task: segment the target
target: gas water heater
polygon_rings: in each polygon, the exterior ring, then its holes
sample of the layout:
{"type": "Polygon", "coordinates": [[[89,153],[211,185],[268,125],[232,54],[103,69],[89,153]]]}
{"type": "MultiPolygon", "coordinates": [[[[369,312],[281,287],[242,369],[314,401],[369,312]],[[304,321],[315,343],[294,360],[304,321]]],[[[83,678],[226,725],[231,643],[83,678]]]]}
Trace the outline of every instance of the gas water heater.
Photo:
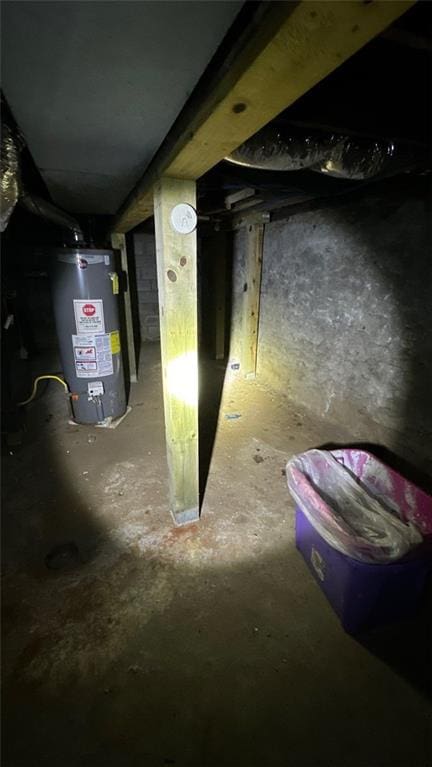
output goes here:
{"type": "Polygon", "coordinates": [[[120,338],[119,309],[119,281],[115,266],[114,252],[110,250],[75,248],[58,248],[52,255],[52,288],[54,312],[64,376],[70,390],[73,415],[77,423],[86,424],[106,423],[123,415],[126,410],[126,398],[120,338]]]}

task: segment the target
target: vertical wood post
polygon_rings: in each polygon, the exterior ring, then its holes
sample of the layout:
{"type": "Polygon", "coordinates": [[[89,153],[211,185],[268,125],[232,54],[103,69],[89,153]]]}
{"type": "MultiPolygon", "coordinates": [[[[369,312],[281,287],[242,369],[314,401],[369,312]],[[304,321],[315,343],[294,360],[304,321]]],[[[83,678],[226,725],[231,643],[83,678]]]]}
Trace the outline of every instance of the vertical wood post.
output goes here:
{"type": "Polygon", "coordinates": [[[251,224],[246,227],[246,251],[245,278],[243,296],[242,354],[241,369],[245,378],[254,378],[256,374],[258,336],[261,280],[264,224],[251,224]]]}
{"type": "Polygon", "coordinates": [[[226,258],[227,238],[226,233],[221,233],[216,237],[217,251],[213,260],[214,290],[215,299],[214,336],[214,348],[216,360],[223,360],[225,356],[226,315],[226,258]]]}
{"type": "Polygon", "coordinates": [[[113,249],[120,251],[121,261],[121,269],[126,274],[127,288],[124,294],[125,318],[126,326],[127,346],[129,370],[129,378],[131,383],[137,383],[137,362],[134,338],[133,317],[132,312],[131,297],[126,242],[126,238],[125,234],[119,233],[111,233],[111,242],[113,249]]]}
{"type": "MultiPolygon", "coordinates": [[[[217,361],[225,359],[226,335],[226,325],[227,321],[226,314],[227,274],[227,255],[228,239],[227,232],[214,232],[203,240],[203,248],[206,261],[210,263],[209,275],[211,280],[211,299],[212,315],[210,319],[212,355],[217,361]]],[[[204,311],[209,311],[207,306],[204,311]]]]}
{"type": "Polygon", "coordinates": [[[192,181],[164,177],[154,187],[154,203],[158,283],[165,422],[170,494],[170,509],[177,525],[199,520],[198,433],[198,349],[197,326],[197,257],[196,230],[186,235],[176,231],[171,220],[171,214],[176,205],[183,203],[196,207],[196,183],[192,181]]]}

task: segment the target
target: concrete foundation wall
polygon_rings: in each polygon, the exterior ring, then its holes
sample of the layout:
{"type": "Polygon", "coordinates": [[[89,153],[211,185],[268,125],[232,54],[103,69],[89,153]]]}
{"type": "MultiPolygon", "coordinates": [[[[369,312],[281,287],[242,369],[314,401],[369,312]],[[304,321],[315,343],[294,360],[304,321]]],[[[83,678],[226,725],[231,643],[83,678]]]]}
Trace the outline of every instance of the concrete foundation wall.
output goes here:
{"type": "Polygon", "coordinates": [[[138,233],[133,236],[136,270],[136,276],[139,310],[141,337],[142,341],[158,341],[160,337],[159,324],[159,314],[155,241],[154,234],[138,233]]]}
{"type": "MultiPolygon", "coordinates": [[[[400,452],[414,451],[424,465],[432,460],[432,261],[429,212],[423,195],[369,192],[361,198],[346,203],[340,202],[292,214],[288,218],[268,224],[265,228],[258,356],[258,377],[263,382],[309,408],[324,418],[344,424],[361,440],[381,442],[400,452]]],[[[235,249],[232,356],[238,352],[241,333],[241,296],[244,285],[244,232],[236,235],[235,249]]]]}

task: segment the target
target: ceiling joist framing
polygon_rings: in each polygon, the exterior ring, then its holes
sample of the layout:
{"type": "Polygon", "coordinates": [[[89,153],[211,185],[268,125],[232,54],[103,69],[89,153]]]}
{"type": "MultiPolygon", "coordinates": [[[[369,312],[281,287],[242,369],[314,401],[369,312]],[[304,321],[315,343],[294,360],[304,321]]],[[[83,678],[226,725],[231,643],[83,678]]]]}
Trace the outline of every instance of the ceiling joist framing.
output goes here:
{"type": "Polygon", "coordinates": [[[120,210],[113,225],[113,232],[127,232],[153,214],[153,186],[161,176],[192,180],[200,177],[374,38],[413,5],[415,0],[351,0],[343,1],[302,0],[298,2],[270,3],[259,24],[252,25],[250,33],[228,63],[207,85],[206,95],[185,108],[161,148],[120,210]]]}

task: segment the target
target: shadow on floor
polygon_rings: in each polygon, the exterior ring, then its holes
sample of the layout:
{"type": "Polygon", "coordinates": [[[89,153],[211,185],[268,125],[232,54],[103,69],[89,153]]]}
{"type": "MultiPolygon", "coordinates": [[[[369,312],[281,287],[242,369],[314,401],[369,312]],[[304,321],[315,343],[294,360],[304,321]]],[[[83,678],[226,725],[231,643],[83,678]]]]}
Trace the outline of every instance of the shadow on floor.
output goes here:
{"type": "Polygon", "coordinates": [[[381,660],[396,673],[405,679],[428,699],[432,700],[432,581],[430,577],[426,592],[423,599],[422,605],[415,619],[398,624],[385,627],[356,638],[362,646],[381,660]]]}
{"type": "Polygon", "coordinates": [[[208,360],[200,366],[200,395],[199,418],[199,476],[200,498],[200,509],[202,505],[209,473],[217,429],[226,371],[226,363],[208,360]]]}
{"type": "MultiPolygon", "coordinates": [[[[30,767],[41,764],[61,764],[65,767],[234,767],[259,767],[291,763],[303,767],[350,767],[422,767],[427,763],[425,681],[407,672],[392,642],[393,657],[379,664],[381,646],[376,637],[368,649],[344,633],[292,544],[291,514],[272,500],[272,487],[280,482],[285,500],[285,482],[279,467],[264,480],[267,463],[242,462],[240,450],[234,463],[225,452],[218,459],[223,471],[215,492],[223,505],[196,525],[173,529],[167,514],[166,497],[157,500],[165,477],[159,360],[150,376],[137,386],[143,408],[136,407],[134,420],[124,422],[124,431],[98,435],[96,443],[88,443],[86,430],[79,444],[64,420],[65,402],[61,394],[34,403],[29,442],[17,456],[10,456],[9,480],[13,480],[8,513],[4,637],[3,751],[5,767],[30,767]],[[110,442],[113,467],[139,449],[144,454],[142,464],[128,476],[143,473],[147,484],[115,507],[119,486],[106,495],[103,481],[99,505],[91,507],[77,490],[67,451],[82,451],[82,465],[98,452],[98,472],[104,472],[110,442]],[[88,556],[79,568],[54,573],[45,569],[44,555],[54,543],[73,540],[88,556]],[[102,529],[107,518],[106,499],[113,499],[111,529],[102,529]],[[257,534],[257,518],[264,513],[269,514],[262,529],[263,542],[257,534]],[[148,452],[135,438],[146,434],[148,452]],[[255,497],[268,498],[268,511],[255,497]],[[253,481],[250,463],[261,473],[253,481]],[[143,518],[147,504],[155,511],[143,518]],[[33,496],[23,489],[23,476],[33,496]]],[[[211,362],[207,382],[219,397],[211,362]]],[[[232,446],[242,445],[246,436],[239,436],[232,446]]]]}
{"type": "MultiPolygon", "coordinates": [[[[69,767],[135,766],[228,767],[286,763],[287,755],[299,767],[345,766],[348,753],[350,767],[389,765],[419,767],[425,763],[426,708],[392,673],[357,652],[355,643],[341,631],[322,603],[320,595],[311,584],[289,586],[299,576],[297,554],[292,550],[263,557],[249,564],[195,567],[176,561],[175,546],[185,546],[187,538],[175,545],[169,533],[160,540],[160,558],[150,554],[135,560],[131,552],[98,572],[96,581],[90,572],[75,583],[62,577],[56,582],[60,593],[67,587],[67,604],[46,606],[41,615],[49,627],[36,630],[6,680],[5,761],[7,767],[54,762],[69,767]]],[[[47,588],[41,583],[34,594],[41,605],[47,588]]],[[[204,546],[197,533],[189,530],[189,541],[204,546]]]]}
{"type": "MultiPolygon", "coordinates": [[[[420,691],[432,699],[431,673],[432,651],[432,576],[431,573],[421,606],[415,619],[396,625],[387,626],[367,633],[357,638],[362,645],[388,665],[397,673],[405,678],[420,691]]],[[[349,447],[367,451],[387,465],[427,492],[431,492],[431,479],[410,463],[382,445],[362,442],[360,443],[350,443],[349,447]]],[[[318,448],[325,450],[336,450],[348,446],[336,443],[326,443],[318,448]]]]}
{"type": "Polygon", "coordinates": [[[232,232],[212,232],[203,238],[200,244],[200,257],[198,261],[199,309],[199,356],[200,360],[199,435],[199,469],[200,509],[202,505],[215,442],[227,364],[227,356],[231,331],[232,293],[232,271],[233,243],[232,232]],[[219,356],[224,359],[215,359],[219,356]]]}
{"type": "MultiPolygon", "coordinates": [[[[56,382],[48,381],[39,386],[37,396],[31,404],[19,410],[23,429],[21,444],[11,450],[7,449],[3,456],[2,513],[2,563],[5,571],[46,574],[46,557],[59,548],[72,545],[78,556],[63,564],[73,567],[91,561],[105,535],[104,527],[91,512],[90,500],[78,490],[78,485],[70,471],[70,453],[76,444],[73,435],[86,434],[85,448],[80,445],[82,460],[82,474],[88,475],[87,464],[97,437],[96,428],[68,424],[68,418],[72,417],[69,400],[56,382]],[[23,487],[27,489],[27,494],[23,493],[23,487]]],[[[27,369],[30,364],[34,373],[27,376],[29,382],[43,372],[53,369],[42,357],[33,363],[27,362],[27,369]]]]}

